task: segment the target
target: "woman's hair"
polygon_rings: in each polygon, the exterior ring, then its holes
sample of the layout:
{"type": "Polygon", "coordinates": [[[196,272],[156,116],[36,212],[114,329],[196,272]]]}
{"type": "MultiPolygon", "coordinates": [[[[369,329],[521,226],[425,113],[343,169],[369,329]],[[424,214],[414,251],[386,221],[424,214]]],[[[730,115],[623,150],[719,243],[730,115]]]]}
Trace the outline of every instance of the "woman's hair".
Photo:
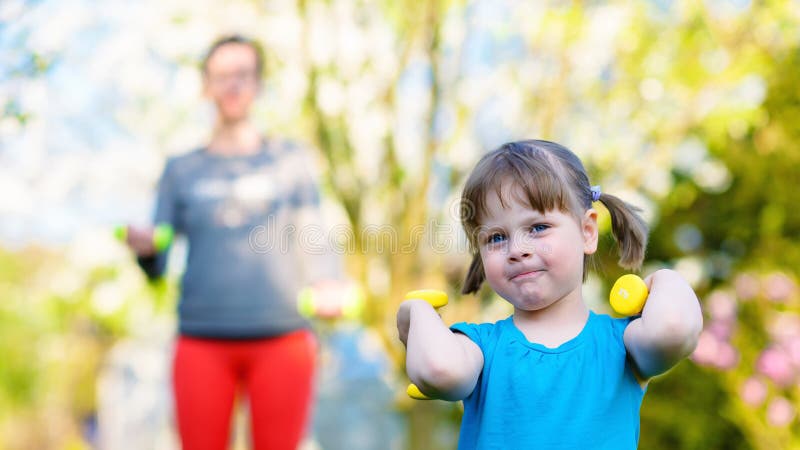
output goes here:
{"type": "Polygon", "coordinates": [[[221,47],[228,44],[239,44],[246,45],[252,48],[256,58],[256,68],[258,79],[259,79],[263,76],[264,66],[264,55],[263,48],[260,43],[253,39],[237,34],[225,36],[218,39],[211,45],[202,61],[202,66],[201,66],[203,74],[207,74],[208,63],[213,54],[221,47]]]}
{"type": "MultiPolygon", "coordinates": [[[[477,292],[485,278],[477,237],[483,219],[487,214],[487,195],[496,194],[501,204],[505,206],[509,199],[503,197],[503,185],[507,182],[519,188],[524,197],[518,200],[527,202],[532,208],[543,214],[554,209],[571,214],[580,220],[584,212],[592,207],[593,193],[586,172],[579,158],[567,148],[552,142],[540,140],[527,140],[505,144],[481,158],[467,180],[462,195],[460,212],[462,225],[469,240],[473,256],[462,290],[462,294],[477,292]]],[[[647,241],[648,227],[639,214],[641,210],[612,195],[601,193],[599,199],[607,208],[611,217],[613,235],[618,244],[620,254],[619,265],[626,268],[638,269],[643,262],[647,241]]],[[[584,257],[583,278],[587,276],[588,258],[584,257]]]]}

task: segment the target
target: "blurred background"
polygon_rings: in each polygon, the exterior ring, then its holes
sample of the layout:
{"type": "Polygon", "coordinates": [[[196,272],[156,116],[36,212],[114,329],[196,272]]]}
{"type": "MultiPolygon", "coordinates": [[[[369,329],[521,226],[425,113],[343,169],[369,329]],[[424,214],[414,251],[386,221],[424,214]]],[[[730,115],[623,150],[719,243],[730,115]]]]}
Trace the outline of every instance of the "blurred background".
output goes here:
{"type": "MultiPolygon", "coordinates": [[[[315,147],[322,171],[325,206],[338,225],[349,273],[368,293],[362,320],[315,323],[322,340],[315,415],[307,449],[443,449],[455,447],[461,411],[458,403],[409,401],[404,394],[403,350],[396,337],[394,314],[406,290],[423,287],[448,289],[452,303],[441,311],[446,322],[495,320],[511,312],[486,289],[477,296],[456,295],[470,258],[457,221],[459,188],[479,155],[509,140],[537,137],[557,141],[574,150],[586,164],[592,183],[643,208],[652,229],[645,274],[663,266],[678,269],[696,288],[706,315],[705,329],[694,356],[651,384],[642,408],[641,449],[800,449],[800,296],[796,285],[800,260],[800,82],[800,1],[618,1],[412,0],[1,0],[0,5],[0,449],[176,449],[167,373],[175,327],[175,293],[182,266],[181,250],[173,252],[168,278],[149,285],[128,251],[111,236],[114,224],[149,222],[156,183],[166,157],[193,149],[208,138],[213,109],[202,100],[199,64],[203,52],[217,36],[236,31],[259,39],[267,49],[267,73],[255,116],[264,133],[291,137],[315,147]]],[[[601,213],[603,244],[584,292],[595,310],[607,312],[606,291],[619,274],[607,214],[601,213]]],[[[246,448],[246,421],[238,414],[234,448],[246,448]]]]}

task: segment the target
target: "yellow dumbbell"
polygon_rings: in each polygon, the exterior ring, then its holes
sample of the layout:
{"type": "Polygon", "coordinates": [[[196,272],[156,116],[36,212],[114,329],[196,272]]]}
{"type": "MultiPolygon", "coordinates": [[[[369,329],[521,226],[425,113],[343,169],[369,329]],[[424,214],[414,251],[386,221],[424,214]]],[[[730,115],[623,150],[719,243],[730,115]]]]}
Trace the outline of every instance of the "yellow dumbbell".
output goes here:
{"type": "Polygon", "coordinates": [[[641,278],[633,274],[627,274],[622,276],[614,283],[609,296],[610,303],[615,312],[623,316],[628,316],[635,315],[641,312],[643,308],[649,293],[647,286],[641,278]]]}
{"type": "MultiPolygon", "coordinates": [[[[426,301],[437,309],[448,304],[448,297],[446,293],[442,291],[433,289],[423,289],[408,292],[405,297],[406,300],[413,299],[421,299],[426,301]]],[[[417,386],[412,383],[407,387],[407,394],[412,398],[419,400],[430,400],[431,398],[422,393],[417,386]]]]}

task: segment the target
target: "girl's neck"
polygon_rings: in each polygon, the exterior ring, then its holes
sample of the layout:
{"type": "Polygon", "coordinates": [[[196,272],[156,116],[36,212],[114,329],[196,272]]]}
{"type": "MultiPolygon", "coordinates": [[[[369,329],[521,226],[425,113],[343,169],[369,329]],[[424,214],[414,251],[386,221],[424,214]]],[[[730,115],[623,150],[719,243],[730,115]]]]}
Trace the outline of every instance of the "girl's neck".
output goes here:
{"type": "Polygon", "coordinates": [[[230,156],[247,155],[257,153],[261,147],[262,141],[261,135],[255,127],[246,119],[235,121],[226,121],[219,118],[215,125],[210,142],[208,146],[208,152],[224,156],[230,156]]]}
{"type": "Polygon", "coordinates": [[[541,344],[551,348],[555,348],[575,337],[580,333],[588,320],[589,310],[583,301],[581,289],[583,285],[579,284],[576,289],[544,309],[533,311],[527,311],[515,309],[513,320],[514,324],[526,337],[529,341],[541,344]]]}

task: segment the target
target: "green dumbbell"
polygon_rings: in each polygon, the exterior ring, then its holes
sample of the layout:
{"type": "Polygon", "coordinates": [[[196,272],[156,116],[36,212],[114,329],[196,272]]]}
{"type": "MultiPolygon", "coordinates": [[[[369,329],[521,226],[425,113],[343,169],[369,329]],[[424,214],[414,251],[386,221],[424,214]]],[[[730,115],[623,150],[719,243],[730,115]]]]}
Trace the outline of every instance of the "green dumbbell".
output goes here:
{"type": "Polygon", "coordinates": [[[312,287],[305,287],[298,293],[297,304],[298,312],[303,316],[307,318],[318,317],[330,318],[339,317],[343,317],[347,319],[354,320],[360,316],[364,308],[365,296],[359,286],[355,284],[350,284],[341,294],[341,303],[333,302],[333,299],[327,298],[312,287]]]}
{"type": "MultiPolygon", "coordinates": [[[[153,245],[157,252],[162,252],[170,246],[174,237],[174,230],[172,226],[168,224],[159,224],[154,228],[152,241],[153,245]]],[[[121,225],[114,228],[114,236],[121,241],[127,241],[128,226],[124,225],[121,225]]]]}
{"type": "MultiPolygon", "coordinates": [[[[446,293],[440,290],[428,289],[422,289],[408,292],[405,297],[406,300],[413,299],[421,299],[426,301],[436,309],[438,309],[444,306],[448,303],[448,297],[446,293]]],[[[415,384],[412,383],[408,385],[406,392],[411,398],[419,400],[430,400],[431,398],[422,393],[415,384]]]]}

